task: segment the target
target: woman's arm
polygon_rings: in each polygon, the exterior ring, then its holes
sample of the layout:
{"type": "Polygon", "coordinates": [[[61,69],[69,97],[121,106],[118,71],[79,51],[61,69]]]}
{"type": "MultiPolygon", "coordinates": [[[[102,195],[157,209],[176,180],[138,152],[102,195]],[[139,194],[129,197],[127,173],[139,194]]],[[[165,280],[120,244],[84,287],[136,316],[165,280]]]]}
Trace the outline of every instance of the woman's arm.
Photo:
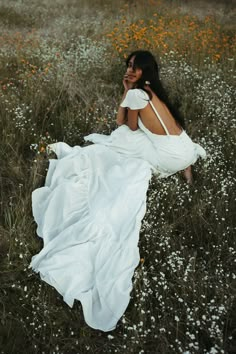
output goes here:
{"type": "MultiPolygon", "coordinates": [[[[127,121],[127,109],[126,107],[122,107],[120,105],[118,109],[116,121],[117,125],[121,125],[126,123],[127,121]]],[[[128,91],[129,90],[125,90],[123,95],[122,100],[123,101],[128,91]]]]}
{"type": "Polygon", "coordinates": [[[141,106],[143,106],[143,101],[140,102],[140,96],[139,98],[140,93],[137,93],[136,90],[130,90],[125,89],[120,106],[119,105],[116,122],[119,126],[120,125],[126,124],[130,129],[134,131],[138,129],[138,114],[140,110],[140,109],[137,108],[139,107],[141,102],[141,106]]]}
{"type": "MultiPolygon", "coordinates": [[[[117,117],[116,121],[117,125],[121,125],[125,124],[128,125],[129,128],[134,131],[138,129],[138,115],[139,111],[138,109],[136,110],[130,109],[126,107],[123,107],[119,106],[118,110],[117,117]]],[[[124,100],[124,95],[123,98],[124,100]]]]}
{"type": "MultiPolygon", "coordinates": [[[[127,124],[127,107],[122,107],[120,105],[118,109],[116,121],[117,125],[120,125],[127,124]]],[[[128,75],[126,72],[123,78],[124,93],[123,94],[122,100],[121,103],[124,100],[128,91],[133,88],[133,84],[129,82],[128,75]]]]}
{"type": "Polygon", "coordinates": [[[138,109],[132,110],[134,109],[128,109],[128,117],[127,124],[129,128],[133,131],[137,130],[138,128],[138,115],[139,111],[138,109]]]}

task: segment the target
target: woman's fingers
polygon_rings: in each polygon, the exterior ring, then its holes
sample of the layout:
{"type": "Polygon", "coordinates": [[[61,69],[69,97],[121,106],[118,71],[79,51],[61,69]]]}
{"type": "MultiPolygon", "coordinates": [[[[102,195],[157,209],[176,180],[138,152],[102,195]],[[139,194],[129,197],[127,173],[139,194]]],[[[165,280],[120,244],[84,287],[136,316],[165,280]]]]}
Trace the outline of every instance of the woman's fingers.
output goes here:
{"type": "Polygon", "coordinates": [[[123,78],[123,83],[125,88],[127,89],[128,81],[128,76],[126,73],[123,78]]]}

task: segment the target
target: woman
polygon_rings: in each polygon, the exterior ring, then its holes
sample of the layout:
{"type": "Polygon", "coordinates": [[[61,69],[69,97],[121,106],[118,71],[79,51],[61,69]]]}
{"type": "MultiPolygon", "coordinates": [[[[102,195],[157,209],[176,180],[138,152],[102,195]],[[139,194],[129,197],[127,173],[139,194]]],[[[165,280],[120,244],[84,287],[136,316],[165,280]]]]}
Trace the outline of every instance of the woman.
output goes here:
{"type": "Polygon", "coordinates": [[[127,60],[127,71],[124,77],[123,83],[125,88],[123,100],[118,111],[117,120],[117,125],[127,124],[131,130],[136,130],[139,128],[145,132],[157,148],[158,152],[154,161],[154,165],[161,175],[168,175],[184,169],[184,175],[188,183],[192,183],[191,163],[192,165],[198,156],[205,156],[205,153],[199,145],[193,144],[191,140],[183,129],[185,123],[176,108],[172,106],[164,89],[159,79],[158,66],[156,60],[150,52],[139,50],[130,54],[127,60]]]}
{"type": "Polygon", "coordinates": [[[118,128],[110,135],[92,134],[84,138],[94,144],[83,148],[76,146],[72,148],[64,143],[57,143],[50,146],[59,158],[50,160],[45,186],[34,191],[32,195],[32,207],[35,220],[38,225],[37,234],[43,238],[44,246],[40,253],[33,257],[31,267],[40,274],[42,279],[57,289],[68,305],[72,307],[75,299],[81,302],[86,323],[96,329],[107,331],[113,330],[128,306],[132,284],[132,276],[140,260],[138,245],[141,222],[146,210],[146,194],[152,170],[162,178],[187,168],[186,176],[191,183],[191,172],[189,168],[200,156],[205,157],[205,150],[190,139],[182,128],[183,124],[173,117],[174,112],[160,84],[157,65],[153,55],[146,51],[136,51],[130,55],[127,61],[127,71],[123,81],[125,90],[117,116],[118,128]]]}
{"type": "Polygon", "coordinates": [[[200,145],[193,142],[184,130],[184,122],[176,107],[171,104],[159,78],[158,67],[157,63],[153,55],[149,51],[139,50],[130,54],[126,62],[127,70],[123,80],[124,90],[122,101],[119,107],[116,121],[119,126],[124,126],[115,131],[108,137],[97,134],[92,134],[84,138],[95,143],[104,144],[124,154],[126,153],[130,156],[142,158],[150,163],[154,172],[161,177],[167,177],[179,171],[183,171],[185,177],[188,183],[192,183],[191,165],[194,164],[199,157],[205,158],[206,152],[200,145]],[[131,133],[136,131],[136,135],[131,133]]]}

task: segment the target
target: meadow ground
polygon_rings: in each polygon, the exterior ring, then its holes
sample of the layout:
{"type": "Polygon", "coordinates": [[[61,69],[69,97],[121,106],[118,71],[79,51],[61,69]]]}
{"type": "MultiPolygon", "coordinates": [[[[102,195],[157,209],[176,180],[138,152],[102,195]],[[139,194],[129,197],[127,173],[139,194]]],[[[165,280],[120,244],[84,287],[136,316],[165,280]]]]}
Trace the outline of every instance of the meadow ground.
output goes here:
{"type": "Polygon", "coordinates": [[[41,0],[0,0],[0,196],[0,354],[28,354],[139,353],[232,354],[236,352],[235,290],[236,286],[235,257],[235,122],[234,82],[235,78],[235,28],[232,20],[235,10],[231,2],[209,1],[206,17],[203,0],[197,8],[192,1],[164,1],[146,0],[122,2],[95,0],[41,0]],[[191,187],[184,182],[180,174],[161,181],[153,176],[148,193],[147,208],[140,235],[140,263],[135,272],[129,306],[114,331],[106,333],[89,328],[84,321],[80,303],[70,309],[54,289],[41,281],[39,277],[28,268],[32,256],[40,251],[42,244],[36,235],[36,228],[31,211],[31,191],[43,185],[48,164],[47,144],[57,141],[64,141],[71,145],[84,145],[83,136],[91,132],[110,133],[116,126],[114,122],[122,91],[122,78],[125,68],[124,59],[129,51],[137,48],[151,49],[161,64],[161,77],[173,101],[178,104],[185,119],[188,133],[207,150],[208,158],[197,163],[194,168],[195,183],[191,187]]]}

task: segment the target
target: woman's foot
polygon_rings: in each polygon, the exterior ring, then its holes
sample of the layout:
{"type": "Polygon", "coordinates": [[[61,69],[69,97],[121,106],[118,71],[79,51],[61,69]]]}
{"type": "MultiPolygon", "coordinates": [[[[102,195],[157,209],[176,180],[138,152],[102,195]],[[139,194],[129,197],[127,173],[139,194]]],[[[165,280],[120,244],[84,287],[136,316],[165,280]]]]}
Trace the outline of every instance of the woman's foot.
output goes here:
{"type": "Polygon", "coordinates": [[[187,167],[183,172],[183,174],[185,178],[187,183],[191,185],[193,184],[193,179],[191,165],[187,167]]]}

